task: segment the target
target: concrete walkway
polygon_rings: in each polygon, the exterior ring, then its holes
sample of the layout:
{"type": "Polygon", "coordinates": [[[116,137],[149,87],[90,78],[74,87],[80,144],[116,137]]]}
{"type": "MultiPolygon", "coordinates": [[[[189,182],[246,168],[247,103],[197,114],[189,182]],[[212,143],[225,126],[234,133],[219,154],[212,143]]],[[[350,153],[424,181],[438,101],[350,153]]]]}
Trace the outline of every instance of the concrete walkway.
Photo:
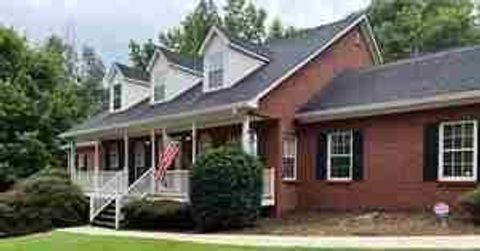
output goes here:
{"type": "Polygon", "coordinates": [[[480,235],[442,236],[419,236],[373,237],[334,237],[310,236],[306,237],[286,236],[258,235],[220,234],[197,234],[154,232],[130,231],[124,230],[118,231],[102,228],[86,226],[57,230],[63,232],[101,236],[112,236],[179,241],[191,242],[205,244],[218,244],[244,246],[302,247],[309,248],[357,248],[380,249],[410,249],[414,248],[429,249],[480,249],[480,235]]]}

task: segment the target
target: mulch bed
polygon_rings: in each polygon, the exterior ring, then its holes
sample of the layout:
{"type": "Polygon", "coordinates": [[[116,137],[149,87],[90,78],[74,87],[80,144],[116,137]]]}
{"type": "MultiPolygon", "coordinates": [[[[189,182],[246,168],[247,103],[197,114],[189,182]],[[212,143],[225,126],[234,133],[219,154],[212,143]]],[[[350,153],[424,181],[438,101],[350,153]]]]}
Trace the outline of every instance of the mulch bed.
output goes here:
{"type": "Polygon", "coordinates": [[[458,216],[450,216],[447,226],[442,226],[432,213],[424,212],[384,212],[350,213],[314,212],[292,214],[278,219],[272,218],[265,218],[260,220],[256,227],[243,230],[240,232],[246,234],[271,234],[275,235],[322,236],[343,236],[347,235],[354,236],[417,235],[449,235],[472,234],[480,234],[480,226],[475,226],[471,224],[465,219],[458,216]]]}

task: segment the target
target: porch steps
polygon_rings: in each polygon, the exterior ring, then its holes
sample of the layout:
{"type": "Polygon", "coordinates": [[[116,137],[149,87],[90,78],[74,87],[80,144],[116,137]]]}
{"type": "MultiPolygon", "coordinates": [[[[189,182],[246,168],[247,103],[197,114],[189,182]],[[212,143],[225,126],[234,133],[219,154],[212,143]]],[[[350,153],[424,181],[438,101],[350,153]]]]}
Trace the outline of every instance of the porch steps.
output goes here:
{"type": "MultiPolygon", "coordinates": [[[[115,203],[114,201],[111,203],[104,209],[95,217],[91,224],[94,226],[104,227],[108,228],[115,229],[115,203]]],[[[124,218],[122,213],[120,216],[120,226],[122,226],[124,222],[124,218]]]]}

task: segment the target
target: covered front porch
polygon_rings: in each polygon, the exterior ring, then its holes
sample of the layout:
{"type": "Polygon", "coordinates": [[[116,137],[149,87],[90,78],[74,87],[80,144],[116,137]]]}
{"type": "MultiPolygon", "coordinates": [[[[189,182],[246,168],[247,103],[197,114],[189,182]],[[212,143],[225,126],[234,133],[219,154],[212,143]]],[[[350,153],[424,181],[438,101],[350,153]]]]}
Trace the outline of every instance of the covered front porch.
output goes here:
{"type": "MultiPolygon", "coordinates": [[[[184,202],[188,202],[189,182],[190,171],[198,156],[212,148],[228,144],[239,144],[246,152],[257,156],[266,163],[269,150],[267,145],[268,123],[264,123],[261,118],[250,115],[230,113],[226,115],[204,116],[186,120],[180,120],[110,129],[71,138],[69,150],[69,172],[72,180],[81,187],[90,200],[90,217],[92,221],[107,205],[113,202],[117,203],[118,211],[129,199],[146,197],[153,200],[172,200],[184,202]],[[165,148],[171,142],[177,142],[179,149],[178,153],[172,164],[167,170],[163,180],[156,177],[157,165],[165,148]]],[[[262,205],[267,206],[275,205],[274,192],[275,169],[267,164],[263,174],[263,196],[262,205]]]]}

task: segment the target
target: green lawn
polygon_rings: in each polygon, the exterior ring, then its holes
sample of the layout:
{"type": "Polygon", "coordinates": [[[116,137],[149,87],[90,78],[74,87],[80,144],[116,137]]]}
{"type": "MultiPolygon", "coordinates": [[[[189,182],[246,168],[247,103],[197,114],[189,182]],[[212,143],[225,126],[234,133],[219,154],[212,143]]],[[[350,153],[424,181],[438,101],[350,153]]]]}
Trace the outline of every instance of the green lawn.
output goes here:
{"type": "Polygon", "coordinates": [[[319,249],[283,248],[247,247],[240,247],[216,245],[195,244],[186,242],[177,242],[158,240],[152,240],[121,237],[108,237],[81,235],[58,232],[38,234],[23,237],[0,239],[0,251],[125,251],[129,250],[136,251],[254,251],[258,250],[265,251],[271,251],[275,250],[288,251],[299,250],[306,251],[319,249]]]}
{"type": "Polygon", "coordinates": [[[264,251],[283,250],[287,251],[300,250],[297,248],[293,248],[287,249],[283,248],[268,248],[240,247],[213,245],[196,244],[185,242],[177,242],[158,240],[152,240],[131,238],[119,237],[108,237],[81,235],[58,232],[39,234],[23,237],[0,239],[0,251],[125,251],[129,250],[136,251],[218,251],[249,251],[260,250],[264,251]]]}

